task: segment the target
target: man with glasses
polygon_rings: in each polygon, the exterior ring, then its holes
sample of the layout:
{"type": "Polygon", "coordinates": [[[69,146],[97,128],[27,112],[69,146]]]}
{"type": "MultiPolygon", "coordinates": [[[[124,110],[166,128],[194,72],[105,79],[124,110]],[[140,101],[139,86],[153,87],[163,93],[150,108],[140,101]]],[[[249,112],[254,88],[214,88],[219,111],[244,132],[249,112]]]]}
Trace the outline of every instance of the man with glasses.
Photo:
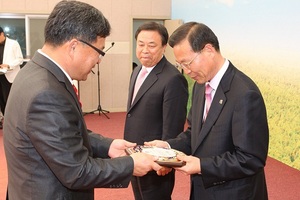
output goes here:
{"type": "Polygon", "coordinates": [[[99,60],[100,60],[105,56],[105,52],[104,52],[100,49],[99,49],[91,44],[83,40],[79,39],[79,41],[86,44],[92,48],[99,53],[99,60]]]}
{"type": "Polygon", "coordinates": [[[177,156],[178,159],[186,162],[185,166],[175,169],[191,176],[191,200],[209,199],[222,200],[234,199],[261,200],[268,199],[264,169],[268,152],[269,132],[265,104],[262,96],[257,86],[252,80],[239,70],[228,60],[221,55],[218,40],[212,30],[204,24],[193,22],[189,22],[178,28],[170,37],[169,43],[173,50],[178,64],[186,74],[196,81],[193,88],[192,99],[192,105],[188,117],[188,129],[180,134],[176,139],[172,139],[165,141],[153,141],[145,144],[178,149],[189,156],[177,156]]]}
{"type": "Polygon", "coordinates": [[[8,168],[8,195],[10,200],[28,199],[51,200],[57,199],[74,200],[94,200],[94,187],[119,188],[128,187],[132,175],[139,176],[145,175],[149,171],[163,169],[155,161],[154,157],[142,153],[126,156],[124,149],[136,145],[121,139],[111,139],[91,132],[87,130],[79,102],[71,84],[73,80],[85,81],[96,63],[101,62],[106,37],[110,34],[110,24],[100,11],[88,4],[77,1],[62,1],[57,4],[47,20],[45,28],[45,43],[42,49],[38,50],[32,58],[19,73],[15,80],[10,93],[7,106],[6,118],[4,124],[4,145],[8,168]]]}

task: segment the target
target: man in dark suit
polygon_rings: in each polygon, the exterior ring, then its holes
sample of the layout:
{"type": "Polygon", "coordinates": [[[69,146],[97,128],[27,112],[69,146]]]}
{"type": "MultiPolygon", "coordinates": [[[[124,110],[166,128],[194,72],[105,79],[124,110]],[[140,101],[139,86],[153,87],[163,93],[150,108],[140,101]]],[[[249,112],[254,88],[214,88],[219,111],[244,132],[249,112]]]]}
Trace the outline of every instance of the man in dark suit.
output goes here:
{"type": "MultiPolygon", "coordinates": [[[[183,131],[187,112],[188,88],[186,78],[163,56],[168,40],[168,32],[164,26],[155,22],[149,22],[140,26],[136,32],[135,37],[137,41],[136,51],[136,55],[142,65],[135,68],[131,76],[129,88],[129,94],[125,127],[124,138],[129,141],[142,145],[146,141],[157,139],[164,140],[174,138],[183,131]],[[143,78],[140,89],[135,88],[138,84],[140,77],[144,70],[146,75],[143,78]]],[[[167,200],[171,199],[171,195],[174,187],[174,170],[166,176],[157,176],[157,174],[152,172],[143,177],[133,177],[131,182],[136,200],[151,200],[156,199],[163,200],[167,200]]]]}
{"type": "Polygon", "coordinates": [[[126,156],[124,149],[136,145],[124,140],[106,138],[98,134],[93,133],[87,130],[79,102],[72,86],[72,80],[86,80],[92,69],[102,58],[105,54],[103,51],[106,37],[110,34],[110,24],[100,11],[88,4],[77,1],[61,1],[55,7],[48,18],[45,28],[45,43],[42,49],[38,50],[30,62],[20,71],[15,80],[8,99],[6,118],[4,124],[4,145],[8,168],[8,195],[10,200],[52,200],[56,199],[73,200],[94,200],[94,187],[100,187],[117,188],[128,187],[132,175],[142,176],[152,169],[157,170],[161,169],[152,156],[144,154],[134,154],[126,156]]]}
{"type": "Polygon", "coordinates": [[[225,200],[234,199],[261,200],[268,199],[264,168],[268,152],[269,135],[266,110],[263,98],[256,84],[248,77],[240,71],[229,61],[221,55],[218,40],[212,30],[204,24],[193,22],[189,22],[178,28],[170,37],[169,44],[173,48],[176,60],[186,74],[196,81],[192,94],[192,105],[188,117],[189,128],[177,137],[166,142],[154,141],[147,144],[174,148],[184,152],[190,156],[178,156],[178,159],[186,162],[186,166],[176,169],[191,176],[191,189],[190,200],[225,200]],[[205,112],[209,98],[204,95],[208,84],[212,89],[210,96],[212,100],[208,113],[205,112]]]}

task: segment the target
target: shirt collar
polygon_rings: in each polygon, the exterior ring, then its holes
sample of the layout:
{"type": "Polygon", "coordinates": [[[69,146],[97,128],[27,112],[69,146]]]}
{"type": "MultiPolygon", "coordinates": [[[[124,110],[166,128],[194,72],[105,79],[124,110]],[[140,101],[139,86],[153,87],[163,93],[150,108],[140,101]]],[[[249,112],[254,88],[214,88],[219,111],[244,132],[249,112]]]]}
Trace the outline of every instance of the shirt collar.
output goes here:
{"type": "Polygon", "coordinates": [[[226,58],[225,61],[223,65],[216,75],[213,78],[210,82],[210,86],[214,89],[215,92],[223,76],[228,68],[229,64],[229,62],[226,58]]]}
{"type": "Polygon", "coordinates": [[[51,58],[45,53],[40,49],[38,49],[38,52],[53,62],[57,65],[66,76],[67,77],[71,84],[73,84],[72,80],[68,73],[55,61],[51,58]]]}
{"type": "Polygon", "coordinates": [[[148,67],[142,66],[142,68],[146,69],[148,73],[146,74],[148,74],[153,70],[156,65],[152,67],[148,67]]]}

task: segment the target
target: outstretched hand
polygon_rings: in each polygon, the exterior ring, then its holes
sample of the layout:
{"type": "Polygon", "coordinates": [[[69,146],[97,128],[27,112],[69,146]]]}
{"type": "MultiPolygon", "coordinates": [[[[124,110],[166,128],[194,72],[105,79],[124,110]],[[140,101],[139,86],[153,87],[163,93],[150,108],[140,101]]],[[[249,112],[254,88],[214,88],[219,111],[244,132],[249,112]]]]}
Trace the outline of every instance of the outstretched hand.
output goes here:
{"type": "Polygon", "coordinates": [[[126,148],[132,147],[136,146],[136,143],[132,143],[122,139],[114,139],[110,146],[108,153],[108,155],[112,158],[123,156],[127,155],[125,151],[126,148]]]}
{"type": "Polygon", "coordinates": [[[159,165],[155,162],[158,159],[153,156],[148,154],[142,153],[134,153],[130,155],[133,158],[134,162],[134,168],[133,175],[136,176],[143,176],[147,174],[148,172],[153,170],[157,171],[162,170],[163,167],[159,165]]]}
{"type": "Polygon", "coordinates": [[[186,175],[198,174],[201,173],[201,169],[200,160],[199,158],[193,156],[179,155],[177,157],[178,160],[185,161],[186,163],[185,165],[181,167],[177,167],[175,168],[176,170],[181,172],[186,175]]]}

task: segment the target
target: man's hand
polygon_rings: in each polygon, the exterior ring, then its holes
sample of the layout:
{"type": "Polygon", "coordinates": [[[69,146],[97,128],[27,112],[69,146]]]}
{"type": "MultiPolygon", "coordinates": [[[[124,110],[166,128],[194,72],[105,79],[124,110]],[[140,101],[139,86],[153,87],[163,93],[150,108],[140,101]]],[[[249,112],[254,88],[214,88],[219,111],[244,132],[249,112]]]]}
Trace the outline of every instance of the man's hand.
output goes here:
{"type": "Polygon", "coordinates": [[[153,170],[157,171],[162,170],[163,167],[159,165],[155,162],[156,160],[157,159],[153,156],[148,154],[142,153],[134,153],[130,155],[133,159],[134,161],[134,168],[133,175],[136,176],[143,176],[147,174],[148,172],[153,170]]]}
{"type": "Polygon", "coordinates": [[[196,157],[192,156],[188,156],[178,155],[177,158],[179,160],[184,161],[187,163],[182,167],[177,167],[175,168],[176,170],[181,172],[186,175],[197,174],[201,173],[201,170],[200,159],[196,157]]]}
{"type": "Polygon", "coordinates": [[[0,67],[2,69],[8,69],[6,70],[10,69],[10,66],[7,64],[1,64],[0,67]]]}
{"type": "Polygon", "coordinates": [[[160,140],[152,140],[154,141],[144,142],[145,147],[146,146],[154,146],[164,148],[170,148],[170,146],[167,142],[160,140]]]}
{"type": "Polygon", "coordinates": [[[157,172],[156,171],[157,175],[161,176],[165,176],[166,175],[173,170],[171,169],[173,168],[163,167],[158,171],[157,172]]]}
{"type": "Polygon", "coordinates": [[[127,155],[125,151],[126,148],[132,147],[136,146],[136,143],[132,143],[125,140],[119,139],[114,139],[110,146],[108,153],[108,155],[112,158],[123,156],[127,155]]]}

